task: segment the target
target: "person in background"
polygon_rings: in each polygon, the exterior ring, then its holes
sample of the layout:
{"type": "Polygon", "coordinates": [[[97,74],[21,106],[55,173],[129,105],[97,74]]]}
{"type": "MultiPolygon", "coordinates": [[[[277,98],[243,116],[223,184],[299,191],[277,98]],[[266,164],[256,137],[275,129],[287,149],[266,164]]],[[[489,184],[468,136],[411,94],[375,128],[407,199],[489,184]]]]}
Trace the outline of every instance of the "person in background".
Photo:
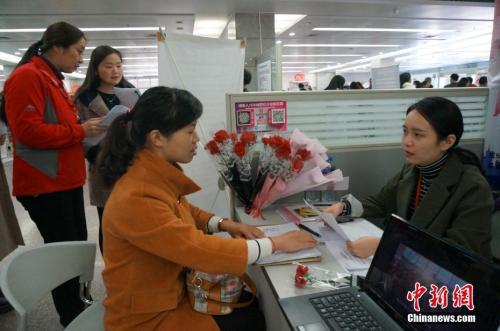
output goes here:
{"type": "Polygon", "coordinates": [[[358,89],[364,89],[361,83],[360,82],[356,82],[354,81],[350,83],[350,88],[351,90],[358,89]]]}
{"type": "Polygon", "coordinates": [[[342,90],[344,89],[345,79],[343,76],[339,75],[335,75],[331,80],[329,84],[325,89],[326,90],[342,90]]]}
{"type": "Polygon", "coordinates": [[[473,83],[473,78],[471,77],[467,77],[468,81],[468,83],[467,87],[477,87],[477,85],[473,83]]]}
{"type": "MultiPolygon", "coordinates": [[[[402,143],[407,162],[399,173],[394,176],[379,192],[360,201],[350,195],[342,202],[334,204],[325,210],[337,216],[342,214],[365,217],[381,226],[388,220],[393,213],[405,218],[411,223],[447,240],[488,258],[492,256],[490,248],[493,204],[492,196],[489,185],[483,174],[478,157],[472,152],[458,147],[464,128],[462,115],[456,103],[441,97],[429,97],[421,100],[408,108],[403,128],[402,143]]],[[[346,244],[348,249],[354,256],[365,257],[373,255],[381,238],[366,236],[346,244]]]]}
{"type": "Polygon", "coordinates": [[[450,83],[444,86],[446,88],[450,88],[457,87],[458,85],[459,75],[455,73],[454,73],[450,75],[450,83]]]}
{"type": "Polygon", "coordinates": [[[422,88],[433,88],[432,82],[432,78],[430,77],[426,77],[423,82],[422,84],[422,88]]]}
{"type": "MultiPolygon", "coordinates": [[[[20,245],[24,245],[23,239],[10,194],[10,191],[2,160],[0,154],[0,261],[13,251],[20,245]]],[[[0,149],[5,144],[7,137],[7,127],[3,120],[0,117],[0,149]]],[[[13,309],[0,290],[0,315],[13,309]]],[[[0,99],[4,96],[0,93],[0,99]]]]}
{"type": "Polygon", "coordinates": [[[413,83],[416,89],[417,88],[422,88],[423,86],[423,85],[420,81],[416,80],[414,80],[413,83]]]}
{"type": "Polygon", "coordinates": [[[305,91],[307,90],[304,85],[303,83],[299,83],[298,85],[299,91],[305,91]]]}
{"type": "Polygon", "coordinates": [[[244,69],[244,82],[243,80],[244,87],[243,92],[248,92],[247,85],[251,83],[252,77],[250,70],[244,69]]]}
{"type": "Polygon", "coordinates": [[[486,76],[481,76],[479,79],[479,87],[488,87],[488,81],[486,76]]]}
{"type": "Polygon", "coordinates": [[[403,89],[411,89],[416,88],[414,84],[411,83],[411,77],[410,73],[406,72],[400,74],[400,88],[403,89]]]}
{"type": "MultiPolygon", "coordinates": [[[[123,77],[122,56],[119,51],[109,46],[99,46],[93,50],[88,67],[86,77],[83,83],[75,93],[74,97],[80,118],[84,120],[103,117],[114,107],[120,104],[120,101],[114,92],[113,87],[129,88],[135,87],[123,77]]],[[[90,203],[97,207],[99,222],[99,246],[102,254],[103,251],[102,230],[102,217],[105,204],[111,191],[103,185],[102,179],[97,172],[95,165],[98,154],[101,148],[100,144],[92,146],[84,146],[85,156],[89,163],[89,187],[90,203]]]]}
{"type": "MultiPolygon", "coordinates": [[[[90,137],[103,133],[106,128],[101,126],[98,119],[92,119],[81,124],[74,104],[64,87],[62,73],[70,73],[76,70],[82,62],[86,39],[82,31],[66,22],[58,22],[47,27],[41,39],[29,47],[19,63],[5,83],[4,96],[2,108],[6,115],[7,123],[12,134],[14,149],[13,174],[13,194],[28,212],[41,234],[45,243],[64,241],[79,241],[88,239],[84,207],[83,188],[86,178],[84,156],[82,142],[85,137],[90,137]]],[[[62,325],[66,327],[85,307],[79,296],[79,281],[75,278],[56,288],[52,293],[55,305],[62,325]]]]}
{"type": "Polygon", "coordinates": [[[468,81],[467,77],[462,77],[459,81],[456,87],[468,87],[469,83],[469,79],[468,81]]]}
{"type": "Polygon", "coordinates": [[[117,118],[110,127],[98,161],[98,166],[108,184],[113,187],[104,212],[103,230],[105,243],[103,280],[106,288],[107,296],[103,303],[105,308],[104,321],[106,330],[265,330],[265,323],[257,305],[235,310],[229,315],[213,316],[196,312],[189,303],[185,289],[186,268],[210,273],[242,275],[250,264],[277,251],[290,252],[316,246],[317,242],[307,232],[295,231],[269,238],[262,238],[263,234],[259,229],[215,216],[189,203],[186,196],[201,189],[182,170],[180,164],[190,163],[195,155],[199,140],[196,130],[197,121],[202,114],[202,104],[188,91],[160,86],[148,89],[139,99],[132,111],[117,118]],[[224,238],[207,234],[226,230],[234,239],[224,238]]]}

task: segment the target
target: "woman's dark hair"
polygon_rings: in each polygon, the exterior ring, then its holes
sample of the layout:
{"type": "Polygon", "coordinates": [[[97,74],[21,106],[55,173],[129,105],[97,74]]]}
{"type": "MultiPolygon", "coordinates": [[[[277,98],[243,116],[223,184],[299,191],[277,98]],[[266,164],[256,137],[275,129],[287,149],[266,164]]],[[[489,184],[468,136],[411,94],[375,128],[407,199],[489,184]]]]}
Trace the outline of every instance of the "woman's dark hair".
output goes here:
{"type": "Polygon", "coordinates": [[[58,22],[48,26],[40,40],[31,45],[25,53],[20,61],[17,65],[16,68],[28,62],[34,55],[43,54],[54,46],[59,46],[66,48],[76,43],[82,38],[86,39],[84,33],[78,28],[66,22],[58,22]]]}
{"type": "Polygon", "coordinates": [[[460,79],[457,85],[457,87],[467,87],[469,83],[469,79],[468,81],[467,77],[464,77],[460,79]]]}
{"type": "Polygon", "coordinates": [[[134,107],[129,113],[119,116],[114,120],[109,129],[103,144],[103,148],[98,158],[98,168],[104,179],[105,183],[111,186],[124,174],[133,161],[136,151],[145,145],[148,132],[159,130],[164,136],[168,136],[197,120],[202,114],[202,103],[188,91],[160,86],[148,89],[139,99],[134,107]]]}
{"type": "Polygon", "coordinates": [[[468,164],[475,165],[483,175],[485,174],[482,168],[478,157],[472,152],[464,148],[457,147],[464,131],[463,117],[459,108],[455,103],[448,99],[441,97],[427,97],[410,106],[407,110],[406,115],[408,115],[411,111],[415,111],[425,118],[435,131],[440,141],[444,140],[451,134],[455,135],[456,139],[454,144],[449,150],[449,152],[454,152],[464,164],[468,164]]]}
{"type": "Polygon", "coordinates": [[[410,73],[406,72],[400,74],[400,88],[402,88],[404,83],[411,83],[411,77],[410,73]]]}
{"type": "Polygon", "coordinates": [[[329,84],[325,89],[326,90],[335,90],[340,89],[341,91],[344,87],[345,82],[345,78],[343,76],[339,75],[335,75],[331,80],[329,84]]]}
{"type": "MultiPolygon", "coordinates": [[[[30,46],[25,53],[16,67],[17,68],[26,63],[35,55],[43,54],[54,46],[59,46],[66,48],[78,42],[82,38],[86,39],[84,33],[76,27],[66,22],[57,22],[47,27],[41,39],[30,46]]],[[[0,103],[0,119],[7,123],[5,108],[5,96],[0,103]]]]}
{"type": "MultiPolygon", "coordinates": [[[[95,90],[99,87],[100,83],[100,79],[97,72],[98,67],[101,63],[107,56],[111,54],[116,54],[122,61],[122,54],[116,49],[106,45],[102,45],[95,48],[92,53],[90,59],[85,79],[83,83],[75,93],[74,100],[77,100],[80,95],[90,90],[95,90]]],[[[122,74],[122,78],[117,87],[121,87],[123,88],[130,87],[134,87],[131,83],[126,80],[122,74]]]]}

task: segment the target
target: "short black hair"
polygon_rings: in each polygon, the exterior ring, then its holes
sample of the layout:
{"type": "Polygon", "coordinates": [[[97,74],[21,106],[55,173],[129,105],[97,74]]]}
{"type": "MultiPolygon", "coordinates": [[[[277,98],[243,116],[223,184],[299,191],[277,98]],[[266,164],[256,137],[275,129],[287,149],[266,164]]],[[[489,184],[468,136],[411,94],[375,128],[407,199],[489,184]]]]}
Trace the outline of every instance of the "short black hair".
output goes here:
{"type": "Polygon", "coordinates": [[[459,75],[455,73],[454,73],[450,75],[450,79],[454,81],[458,81],[459,77],[459,75]]]}
{"type": "Polygon", "coordinates": [[[487,77],[485,76],[481,76],[479,79],[479,84],[482,85],[486,85],[488,80],[487,81],[487,77]]]}

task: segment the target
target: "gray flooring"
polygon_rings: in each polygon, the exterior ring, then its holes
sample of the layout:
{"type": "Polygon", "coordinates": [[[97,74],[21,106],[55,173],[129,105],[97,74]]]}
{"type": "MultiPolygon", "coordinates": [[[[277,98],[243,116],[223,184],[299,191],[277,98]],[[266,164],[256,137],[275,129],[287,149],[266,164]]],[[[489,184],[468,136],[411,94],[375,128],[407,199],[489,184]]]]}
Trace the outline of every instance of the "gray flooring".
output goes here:
{"type": "MultiPolygon", "coordinates": [[[[64,329],[59,323],[57,314],[53,305],[51,296],[47,295],[33,310],[28,317],[28,325],[27,330],[57,331],[64,329]]],[[[15,198],[13,200],[14,206],[24,239],[26,246],[42,245],[43,241],[35,225],[31,220],[28,214],[15,198]]],[[[98,218],[96,208],[89,205],[87,188],[85,185],[85,207],[89,241],[97,242],[98,234],[98,218]]],[[[94,299],[101,300],[105,297],[101,273],[103,268],[103,261],[99,249],[96,254],[96,259],[94,280],[92,284],[92,295],[94,299]]],[[[4,314],[0,314],[0,331],[6,331],[15,330],[16,321],[15,314],[12,310],[11,312],[4,314]]],[[[12,163],[4,164],[9,184],[11,184],[12,172],[12,163]]]]}

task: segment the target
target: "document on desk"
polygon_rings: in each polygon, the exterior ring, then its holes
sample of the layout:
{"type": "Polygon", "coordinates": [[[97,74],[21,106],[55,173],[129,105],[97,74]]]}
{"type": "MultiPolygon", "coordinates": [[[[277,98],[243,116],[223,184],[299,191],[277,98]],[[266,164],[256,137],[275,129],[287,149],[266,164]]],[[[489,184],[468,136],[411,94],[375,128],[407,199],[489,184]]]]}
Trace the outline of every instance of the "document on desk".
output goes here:
{"type": "Polygon", "coordinates": [[[355,240],[363,236],[376,236],[381,237],[383,231],[368,221],[361,218],[357,219],[353,221],[340,224],[336,221],[335,217],[331,214],[320,210],[314,206],[310,204],[305,200],[303,201],[312,209],[318,212],[322,220],[336,232],[345,240],[355,240]]]}
{"type": "Polygon", "coordinates": [[[326,246],[329,251],[333,255],[337,262],[350,272],[357,271],[365,270],[367,271],[372,261],[372,257],[362,259],[354,256],[348,252],[346,246],[345,241],[341,238],[335,240],[330,240],[326,242],[326,246]]]}
{"type": "MultiPolygon", "coordinates": [[[[321,258],[321,253],[317,248],[312,248],[291,253],[279,252],[267,257],[261,259],[257,264],[261,265],[274,264],[279,264],[290,263],[294,261],[319,261],[321,258]]],[[[265,233],[266,237],[276,236],[283,234],[287,232],[300,230],[295,224],[291,223],[287,223],[275,225],[263,226],[257,227],[265,233]]]]}

